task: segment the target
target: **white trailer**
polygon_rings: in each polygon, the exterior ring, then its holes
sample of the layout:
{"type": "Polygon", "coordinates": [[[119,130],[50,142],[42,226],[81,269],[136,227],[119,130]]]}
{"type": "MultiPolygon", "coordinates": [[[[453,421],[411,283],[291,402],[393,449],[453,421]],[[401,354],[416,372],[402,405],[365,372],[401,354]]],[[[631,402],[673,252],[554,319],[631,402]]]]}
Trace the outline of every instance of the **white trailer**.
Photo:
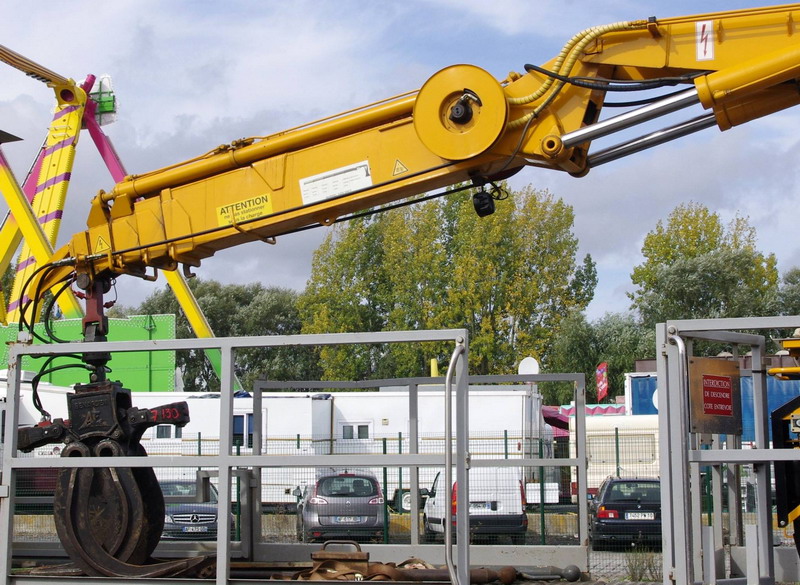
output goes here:
{"type": "MultiPolygon", "coordinates": [[[[336,466],[335,456],[339,454],[368,453],[409,453],[410,447],[411,420],[408,392],[404,390],[353,392],[280,392],[264,394],[261,409],[261,452],[267,458],[273,455],[332,455],[331,466],[336,466]]],[[[552,434],[541,418],[539,394],[527,386],[509,387],[477,387],[470,390],[470,452],[474,458],[508,458],[537,457],[541,452],[546,459],[552,457],[552,434]]],[[[146,432],[141,442],[150,454],[211,454],[218,448],[219,410],[218,396],[204,397],[171,393],[134,394],[133,401],[137,406],[149,406],[177,399],[187,399],[191,420],[178,434],[170,427],[157,427],[146,432]]],[[[442,387],[431,386],[419,390],[417,424],[420,453],[444,453],[444,399],[442,387]]],[[[314,478],[314,469],[288,469],[268,468],[262,473],[263,499],[266,503],[285,504],[294,502],[293,489],[314,478]]],[[[253,453],[253,398],[233,398],[234,440],[241,454],[253,453]]],[[[409,471],[394,469],[387,470],[387,494],[391,497],[408,489],[409,471]]],[[[433,479],[436,470],[421,469],[421,487],[427,487],[433,479]]],[[[557,497],[557,490],[549,486],[546,497],[557,497]]],[[[381,479],[384,470],[374,470],[381,479]]],[[[537,489],[532,497],[539,498],[537,489]]]]}
{"type": "MultiPolygon", "coordinates": [[[[52,418],[66,418],[67,411],[66,394],[72,392],[71,388],[51,384],[47,382],[39,382],[38,391],[41,402],[45,409],[51,414],[52,418]]],[[[33,425],[39,422],[42,416],[34,405],[32,386],[32,380],[37,373],[23,370],[20,390],[19,425],[33,425]]],[[[7,370],[0,369],[0,399],[5,404],[7,389],[7,370]]]]}
{"type": "MultiPolygon", "coordinates": [[[[622,477],[654,478],[659,476],[659,446],[658,415],[598,415],[586,417],[587,482],[589,494],[595,494],[602,480],[609,476],[622,477]]],[[[573,468],[571,489],[573,501],[577,501],[577,478],[573,468]]],[[[570,440],[570,457],[576,457],[575,440],[570,440]]],[[[570,436],[575,437],[575,421],[573,416],[570,420],[570,436]]]]}
{"type": "MultiPolygon", "coordinates": [[[[409,453],[412,421],[407,388],[380,391],[298,392],[264,392],[261,407],[261,451],[268,465],[270,455],[331,455],[331,466],[336,466],[335,456],[339,454],[368,453],[409,453]]],[[[471,388],[469,405],[470,449],[473,458],[493,458],[552,457],[552,432],[541,417],[541,395],[528,385],[512,386],[484,386],[471,388]]],[[[190,421],[183,429],[163,424],[147,430],[140,441],[150,455],[216,455],[219,450],[220,394],[171,392],[145,393],[133,392],[133,406],[148,408],[183,400],[189,403],[190,421]]],[[[444,429],[444,398],[442,386],[421,386],[419,392],[417,416],[418,444],[420,453],[443,453],[445,444],[444,429]]],[[[262,500],[268,504],[286,505],[295,503],[294,488],[314,479],[315,469],[266,467],[262,471],[262,500]]],[[[254,453],[254,398],[237,396],[233,401],[233,439],[236,452],[245,455],[254,453]]],[[[54,418],[68,418],[66,396],[72,389],[42,383],[38,389],[42,402],[54,418]]],[[[390,467],[387,471],[387,494],[391,499],[409,489],[409,471],[390,467]]],[[[28,385],[23,384],[19,424],[35,424],[41,417],[33,405],[28,385]]],[[[532,502],[540,501],[539,467],[526,473],[527,491],[532,502]]],[[[193,477],[197,468],[156,468],[159,477],[193,477]]],[[[547,477],[545,502],[558,501],[557,480],[547,477]]],[[[437,470],[422,468],[420,472],[420,487],[429,487],[437,470]]],[[[32,456],[55,456],[53,445],[36,450],[32,456]]],[[[384,472],[373,470],[381,479],[384,472]]]]}

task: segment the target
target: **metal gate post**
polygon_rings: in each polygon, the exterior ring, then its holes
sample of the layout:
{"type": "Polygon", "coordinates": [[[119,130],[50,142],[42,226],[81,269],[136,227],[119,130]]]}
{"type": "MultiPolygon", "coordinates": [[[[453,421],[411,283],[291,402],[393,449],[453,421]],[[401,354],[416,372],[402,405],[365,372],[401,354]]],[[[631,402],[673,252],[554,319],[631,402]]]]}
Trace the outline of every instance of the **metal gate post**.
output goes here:
{"type": "Polygon", "coordinates": [[[456,368],[456,468],[458,506],[457,511],[458,540],[457,545],[457,572],[459,584],[466,585],[470,583],[470,561],[469,552],[470,548],[469,487],[469,481],[468,474],[471,455],[469,450],[468,397],[469,390],[468,369],[468,354],[467,339],[464,343],[465,348],[459,359],[456,368]]]}
{"type": "Polygon", "coordinates": [[[657,372],[659,383],[658,405],[660,421],[660,473],[662,484],[666,489],[662,490],[663,574],[663,584],[689,585],[695,581],[693,567],[689,553],[692,538],[690,518],[691,506],[688,491],[688,458],[685,448],[671,448],[675,445],[682,445],[687,433],[685,420],[688,415],[686,403],[687,397],[686,350],[683,340],[671,333],[665,324],[659,324],[656,331],[657,343],[657,372]]]}
{"type": "MultiPolygon", "coordinates": [[[[761,344],[751,346],[752,356],[752,366],[755,449],[770,449],[768,421],[771,414],[767,410],[767,395],[766,372],[763,365],[764,361],[765,342],[762,337],[761,344]]],[[[771,505],[757,505],[757,536],[758,564],[761,575],[774,576],[775,572],[773,550],[772,516],[771,505]]],[[[771,502],[771,471],[769,463],[754,465],[754,474],[756,478],[758,502],[771,502]]],[[[746,540],[746,544],[749,548],[753,544],[746,540]]]]}
{"type": "Polygon", "coordinates": [[[6,490],[6,494],[0,493],[0,538],[6,542],[4,554],[0,554],[0,584],[7,585],[12,565],[13,541],[13,527],[15,478],[12,474],[10,463],[11,457],[16,454],[17,438],[17,429],[19,421],[17,404],[21,379],[21,360],[17,358],[10,351],[7,380],[5,430],[4,443],[2,451],[2,468],[0,468],[3,484],[0,489],[6,490]]]}

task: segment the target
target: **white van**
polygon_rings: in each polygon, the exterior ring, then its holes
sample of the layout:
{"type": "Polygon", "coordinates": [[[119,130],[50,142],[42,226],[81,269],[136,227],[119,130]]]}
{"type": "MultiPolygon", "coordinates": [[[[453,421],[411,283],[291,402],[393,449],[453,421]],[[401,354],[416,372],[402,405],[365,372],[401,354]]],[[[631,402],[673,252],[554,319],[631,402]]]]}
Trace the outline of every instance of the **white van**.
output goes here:
{"type": "MultiPolygon", "coordinates": [[[[520,469],[507,467],[471,468],[469,472],[469,505],[470,533],[472,537],[479,536],[494,537],[507,534],[511,539],[512,544],[520,545],[525,543],[528,522],[525,510],[525,495],[520,469]]],[[[455,531],[457,484],[455,478],[451,486],[444,486],[444,472],[440,471],[436,476],[425,500],[423,521],[424,537],[429,543],[444,536],[445,521],[451,521],[455,531]]]]}

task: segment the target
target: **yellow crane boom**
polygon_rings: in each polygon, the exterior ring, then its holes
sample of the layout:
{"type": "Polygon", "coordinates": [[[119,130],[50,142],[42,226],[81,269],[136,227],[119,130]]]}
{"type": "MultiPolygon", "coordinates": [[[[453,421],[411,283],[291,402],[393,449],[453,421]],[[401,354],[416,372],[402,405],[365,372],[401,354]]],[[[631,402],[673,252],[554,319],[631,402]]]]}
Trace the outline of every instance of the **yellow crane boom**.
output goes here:
{"type": "Polygon", "coordinates": [[[709,126],[725,129],[800,103],[796,82],[800,72],[800,4],[667,19],[646,19],[593,28],[574,36],[555,59],[499,81],[478,67],[460,64],[435,73],[420,90],[324,120],[265,137],[242,139],[188,161],[127,179],[94,197],[85,230],[52,257],[57,266],[45,274],[45,281],[61,280],[74,271],[83,275],[84,284],[106,273],[145,276],[148,267],[173,271],[180,264],[195,266],[219,250],[255,240],[271,241],[276,236],[314,224],[327,224],[348,214],[466,180],[480,184],[505,177],[527,165],[584,175],[591,167],[709,126]],[[695,104],[703,105],[708,114],[601,151],[592,150],[592,141],[695,104]],[[622,115],[599,120],[608,94],[619,89],[652,89],[671,88],[662,97],[622,115]]]}

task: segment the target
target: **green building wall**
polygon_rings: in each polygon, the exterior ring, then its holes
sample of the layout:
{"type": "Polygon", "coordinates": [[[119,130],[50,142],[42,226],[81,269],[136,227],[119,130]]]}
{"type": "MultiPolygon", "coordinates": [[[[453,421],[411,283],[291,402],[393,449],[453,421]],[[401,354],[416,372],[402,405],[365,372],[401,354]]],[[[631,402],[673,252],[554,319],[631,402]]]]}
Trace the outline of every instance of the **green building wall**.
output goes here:
{"type": "MultiPolygon", "coordinates": [[[[169,351],[158,352],[116,352],[108,364],[112,371],[108,375],[108,379],[121,381],[124,387],[137,392],[175,391],[175,352],[169,351]]],[[[171,314],[161,315],[138,315],[125,318],[109,318],[109,341],[130,341],[175,339],[176,331],[175,315],[171,314]]],[[[43,377],[43,380],[61,386],[72,386],[77,383],[88,383],[88,371],[76,368],[70,368],[53,372],[43,377]]],[[[58,338],[66,340],[81,340],[81,319],[66,319],[51,322],[52,328],[58,338]]],[[[2,343],[2,364],[8,364],[8,343],[17,340],[18,326],[13,324],[5,327],[0,326],[0,334],[6,343],[2,343]]],[[[23,370],[39,372],[43,364],[45,358],[35,359],[25,355],[23,359],[23,370]]],[[[79,360],[58,358],[50,366],[79,363],[79,360]]],[[[46,337],[43,326],[37,323],[36,330],[42,337],[46,337]]]]}

